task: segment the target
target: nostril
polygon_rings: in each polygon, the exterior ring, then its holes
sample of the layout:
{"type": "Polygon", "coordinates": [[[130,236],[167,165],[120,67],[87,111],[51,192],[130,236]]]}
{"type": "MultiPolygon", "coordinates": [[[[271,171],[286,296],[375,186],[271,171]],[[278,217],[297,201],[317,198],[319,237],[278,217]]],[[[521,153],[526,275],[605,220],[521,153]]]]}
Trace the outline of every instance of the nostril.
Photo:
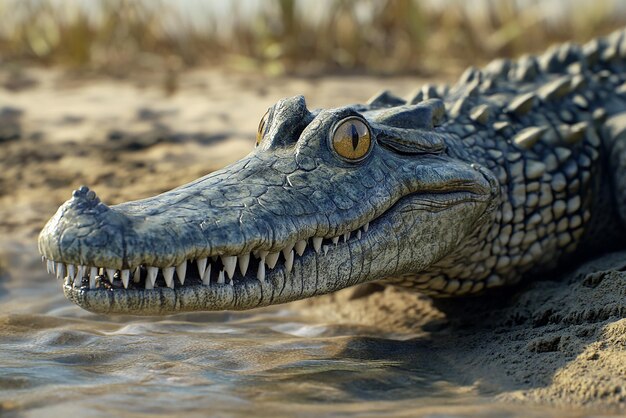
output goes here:
{"type": "Polygon", "coordinates": [[[75,198],[84,198],[87,200],[93,200],[97,199],[97,196],[94,191],[90,190],[87,186],[83,185],[77,189],[73,191],[72,196],[75,198]]]}
{"type": "Polygon", "coordinates": [[[74,190],[72,194],[73,197],[80,197],[84,196],[90,191],[88,187],[83,185],[76,189],[74,190]]]}
{"type": "Polygon", "coordinates": [[[73,191],[72,196],[71,204],[78,208],[97,208],[97,210],[102,211],[109,208],[101,202],[94,191],[83,185],[77,189],[73,191]]]}

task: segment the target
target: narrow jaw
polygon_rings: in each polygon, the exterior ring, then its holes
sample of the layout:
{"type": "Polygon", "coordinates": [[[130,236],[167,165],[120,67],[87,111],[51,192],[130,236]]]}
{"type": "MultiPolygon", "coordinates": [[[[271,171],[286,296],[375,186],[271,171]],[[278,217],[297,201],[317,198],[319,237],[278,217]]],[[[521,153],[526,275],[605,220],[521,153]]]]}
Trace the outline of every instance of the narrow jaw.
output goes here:
{"type": "MultiPolygon", "coordinates": [[[[122,313],[146,315],[171,313],[184,311],[229,309],[238,310],[285,302],[293,300],[293,288],[300,287],[302,291],[308,285],[290,280],[304,275],[295,272],[311,271],[311,265],[322,265],[325,258],[347,251],[352,247],[361,247],[370,233],[368,222],[360,228],[332,238],[312,237],[287,246],[280,251],[272,253],[262,250],[236,255],[224,255],[188,260],[178,265],[163,268],[141,265],[133,269],[119,270],[105,267],[77,265],[49,260],[43,257],[48,271],[59,279],[64,279],[64,292],[67,298],[88,310],[99,313],[122,313]]],[[[326,293],[335,289],[317,286],[314,293],[326,293]]]]}
{"type": "MultiPolygon", "coordinates": [[[[64,292],[66,297],[84,309],[97,313],[112,313],[142,315],[159,315],[202,310],[241,310],[293,301],[332,292],[360,283],[390,277],[406,271],[423,271],[451,250],[442,241],[433,246],[423,238],[436,236],[444,212],[452,212],[460,219],[469,219],[477,213],[484,213],[488,200],[485,195],[464,191],[441,194],[425,194],[410,196],[402,199],[380,216],[352,231],[335,237],[312,237],[287,246],[277,252],[257,251],[236,255],[220,255],[186,261],[178,265],[163,268],[141,265],[137,268],[117,270],[112,268],[76,265],[44,259],[50,272],[64,279],[64,292]],[[410,229],[412,234],[399,240],[398,236],[410,229]],[[423,242],[424,246],[415,246],[414,242],[423,242]]],[[[451,243],[456,242],[463,231],[457,231],[446,240],[451,243]]]]}

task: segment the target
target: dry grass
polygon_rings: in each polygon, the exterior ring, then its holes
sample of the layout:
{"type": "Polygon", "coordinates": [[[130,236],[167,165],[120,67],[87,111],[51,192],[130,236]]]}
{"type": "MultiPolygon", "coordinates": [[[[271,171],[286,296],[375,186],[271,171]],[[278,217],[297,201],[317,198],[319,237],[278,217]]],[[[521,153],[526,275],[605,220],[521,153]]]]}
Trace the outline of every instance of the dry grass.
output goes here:
{"type": "Polygon", "coordinates": [[[292,73],[314,75],[339,72],[380,74],[454,72],[469,63],[482,63],[496,56],[514,56],[543,49],[547,44],[563,40],[583,41],[593,36],[607,33],[626,24],[626,14],[616,12],[617,0],[581,1],[579,7],[563,7],[557,18],[549,19],[543,11],[541,1],[487,0],[480,9],[469,12],[469,4],[459,0],[449,0],[443,8],[428,7],[418,0],[329,0],[314,2],[291,0],[267,0],[251,15],[243,12],[248,3],[241,1],[230,3],[230,9],[219,13],[208,3],[194,11],[194,22],[206,22],[200,27],[169,3],[147,0],[93,0],[88,11],[72,1],[54,2],[43,0],[0,0],[0,63],[55,65],[77,70],[123,76],[133,72],[152,71],[176,73],[184,69],[199,66],[225,66],[232,69],[258,71],[273,74],[292,73]],[[320,18],[311,18],[312,7],[322,4],[324,12],[320,18]]]}

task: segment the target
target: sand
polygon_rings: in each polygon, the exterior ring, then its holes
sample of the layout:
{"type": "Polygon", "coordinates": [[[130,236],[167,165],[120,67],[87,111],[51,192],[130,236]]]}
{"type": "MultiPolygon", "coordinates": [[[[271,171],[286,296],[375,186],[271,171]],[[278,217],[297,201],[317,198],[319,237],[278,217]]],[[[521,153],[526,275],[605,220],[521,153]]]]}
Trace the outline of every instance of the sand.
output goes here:
{"type": "MultiPolygon", "coordinates": [[[[55,71],[23,70],[17,79],[14,74],[0,73],[0,184],[0,238],[4,247],[34,241],[44,223],[79,184],[88,184],[107,205],[150,196],[199,177],[245,155],[252,148],[257,122],[267,107],[282,97],[304,94],[311,108],[362,102],[384,87],[403,95],[421,83],[413,78],[379,79],[363,77],[310,79],[274,79],[209,71],[199,71],[182,75],[175,92],[149,80],[85,80],[55,71]]],[[[615,252],[564,271],[534,278],[513,289],[496,291],[477,298],[432,301],[427,297],[373,284],[291,305],[324,323],[362,324],[420,342],[415,346],[441,373],[506,403],[545,404],[626,412],[626,252],[615,252]]]]}
{"type": "Polygon", "coordinates": [[[570,272],[559,274],[547,274],[517,288],[491,292],[480,297],[457,299],[434,300],[388,287],[375,289],[368,296],[358,297],[358,293],[368,293],[351,288],[310,302],[300,302],[311,314],[324,320],[378,326],[382,330],[411,333],[427,344],[424,354],[435,353],[435,364],[439,363],[442,371],[460,377],[459,384],[471,384],[481,393],[491,393],[502,401],[539,403],[563,406],[585,406],[597,408],[626,408],[626,251],[609,254],[588,262],[570,272]]]}

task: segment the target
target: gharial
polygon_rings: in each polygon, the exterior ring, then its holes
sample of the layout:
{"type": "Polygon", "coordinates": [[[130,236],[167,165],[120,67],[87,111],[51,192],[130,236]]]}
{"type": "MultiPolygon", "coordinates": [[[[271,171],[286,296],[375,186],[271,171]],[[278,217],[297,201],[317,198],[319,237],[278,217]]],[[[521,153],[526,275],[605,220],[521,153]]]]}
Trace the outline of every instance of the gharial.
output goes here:
{"type": "Polygon", "coordinates": [[[88,187],[80,187],[43,228],[38,244],[49,271],[64,279],[65,296],[88,311],[105,313],[166,314],[183,311],[245,309],[302,299],[377,280],[436,296],[468,295],[496,286],[515,283],[532,274],[572,263],[578,257],[626,244],[626,31],[619,31],[581,46],[569,43],[556,46],[540,56],[524,56],[516,60],[498,59],[481,70],[468,68],[454,86],[426,85],[404,100],[385,91],[364,104],[309,111],[302,96],[281,100],[267,111],[259,124],[255,149],[240,161],[185,185],[154,197],[107,207],[88,187]]]}

